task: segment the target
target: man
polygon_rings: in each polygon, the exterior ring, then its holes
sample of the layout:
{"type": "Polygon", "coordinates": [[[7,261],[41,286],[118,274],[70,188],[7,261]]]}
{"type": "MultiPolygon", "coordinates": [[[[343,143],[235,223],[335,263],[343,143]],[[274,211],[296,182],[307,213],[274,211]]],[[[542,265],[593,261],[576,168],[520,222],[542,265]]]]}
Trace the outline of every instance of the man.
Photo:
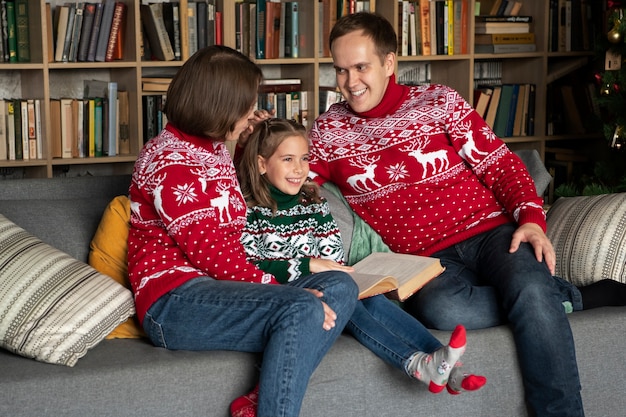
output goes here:
{"type": "Polygon", "coordinates": [[[340,18],[330,34],[330,44],[338,86],[346,101],[334,105],[316,120],[311,130],[311,168],[319,183],[330,181],[336,184],[351,206],[382,238],[392,251],[439,257],[446,268],[445,272],[426,286],[406,303],[407,310],[429,327],[450,330],[459,322],[471,329],[494,326],[508,321],[513,331],[529,405],[538,416],[584,416],[573,339],[562,301],[570,301],[575,309],[582,309],[581,294],[575,287],[553,276],[556,262],[554,250],[545,233],[546,222],[541,200],[524,165],[489,128],[484,121],[456,91],[441,85],[410,87],[397,85],[394,74],[397,40],[393,26],[378,14],[358,13],[340,18]]]}

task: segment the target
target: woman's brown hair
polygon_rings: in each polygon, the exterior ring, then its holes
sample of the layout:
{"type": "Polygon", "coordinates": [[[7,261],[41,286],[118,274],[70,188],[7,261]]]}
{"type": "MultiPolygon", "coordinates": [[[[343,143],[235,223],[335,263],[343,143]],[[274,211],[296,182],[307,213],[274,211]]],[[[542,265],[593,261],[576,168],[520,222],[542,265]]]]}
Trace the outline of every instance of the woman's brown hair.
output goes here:
{"type": "MultiPolygon", "coordinates": [[[[292,136],[301,136],[308,141],[305,127],[293,120],[279,119],[274,119],[267,119],[257,124],[253,132],[247,140],[242,156],[238,164],[237,171],[242,192],[249,207],[258,206],[270,208],[275,211],[277,207],[275,200],[271,197],[270,188],[271,184],[259,170],[258,157],[261,156],[266,159],[270,158],[285,139],[292,136]]],[[[308,179],[302,186],[300,192],[304,199],[303,203],[312,202],[317,203],[321,202],[318,185],[308,179]]]]}
{"type": "Polygon", "coordinates": [[[190,57],[175,75],[168,89],[164,111],[170,123],[184,133],[216,139],[224,139],[227,133],[232,132],[237,121],[246,116],[257,99],[257,90],[263,75],[261,69],[244,55],[228,47],[215,45],[200,50],[190,57]]]}

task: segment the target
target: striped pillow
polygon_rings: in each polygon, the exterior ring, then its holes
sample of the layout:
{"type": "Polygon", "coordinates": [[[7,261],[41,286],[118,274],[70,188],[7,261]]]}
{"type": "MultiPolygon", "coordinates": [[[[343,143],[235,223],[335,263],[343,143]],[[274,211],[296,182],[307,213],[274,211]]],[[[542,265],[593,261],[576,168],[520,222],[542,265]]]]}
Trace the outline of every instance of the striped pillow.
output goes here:
{"type": "Polygon", "coordinates": [[[72,366],[94,346],[102,340],[118,325],[134,314],[134,304],[131,292],[107,276],[99,273],[89,266],[48,245],[0,215],[0,347],[20,355],[44,362],[72,366]]]}
{"type": "Polygon", "coordinates": [[[626,283],[626,193],[617,193],[604,195],[559,198],[548,211],[547,216],[548,227],[547,234],[553,244],[557,257],[556,274],[577,286],[585,286],[602,279],[607,278],[626,283]]]}

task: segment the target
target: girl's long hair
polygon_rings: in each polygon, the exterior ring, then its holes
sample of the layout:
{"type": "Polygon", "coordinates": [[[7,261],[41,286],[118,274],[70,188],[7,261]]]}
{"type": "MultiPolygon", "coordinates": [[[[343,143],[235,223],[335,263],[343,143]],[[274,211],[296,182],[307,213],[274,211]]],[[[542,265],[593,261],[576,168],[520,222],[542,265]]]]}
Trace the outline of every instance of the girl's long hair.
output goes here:
{"type": "MultiPolygon", "coordinates": [[[[275,212],[277,208],[276,201],[271,197],[270,188],[270,182],[260,173],[258,163],[258,156],[268,159],[272,156],[283,141],[289,137],[299,135],[307,139],[306,130],[302,125],[292,120],[274,118],[258,123],[247,141],[241,158],[238,164],[237,171],[242,192],[249,207],[258,206],[270,208],[275,212]]],[[[307,180],[300,189],[303,199],[302,203],[320,203],[319,187],[312,180],[307,180]]]]}

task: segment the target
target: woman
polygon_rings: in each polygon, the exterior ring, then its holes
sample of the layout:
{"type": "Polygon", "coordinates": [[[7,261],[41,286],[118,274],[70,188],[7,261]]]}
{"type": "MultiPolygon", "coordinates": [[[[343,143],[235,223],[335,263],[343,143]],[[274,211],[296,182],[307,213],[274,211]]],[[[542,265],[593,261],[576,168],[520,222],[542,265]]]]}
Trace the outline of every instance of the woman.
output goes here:
{"type": "Polygon", "coordinates": [[[155,345],[169,349],[204,350],[231,350],[263,353],[259,384],[258,416],[298,416],[308,379],[352,314],[357,298],[356,286],[347,274],[321,274],[314,280],[302,280],[290,286],[278,285],[275,277],[262,271],[247,261],[240,239],[246,220],[246,204],[241,193],[233,164],[224,142],[248,135],[255,119],[253,110],[262,71],[242,54],[223,46],[213,46],[198,51],[180,69],[170,84],[165,109],[169,125],[144,146],[135,165],[130,190],[132,215],[128,244],[129,276],[135,296],[138,317],[150,339],[155,345]]]}

